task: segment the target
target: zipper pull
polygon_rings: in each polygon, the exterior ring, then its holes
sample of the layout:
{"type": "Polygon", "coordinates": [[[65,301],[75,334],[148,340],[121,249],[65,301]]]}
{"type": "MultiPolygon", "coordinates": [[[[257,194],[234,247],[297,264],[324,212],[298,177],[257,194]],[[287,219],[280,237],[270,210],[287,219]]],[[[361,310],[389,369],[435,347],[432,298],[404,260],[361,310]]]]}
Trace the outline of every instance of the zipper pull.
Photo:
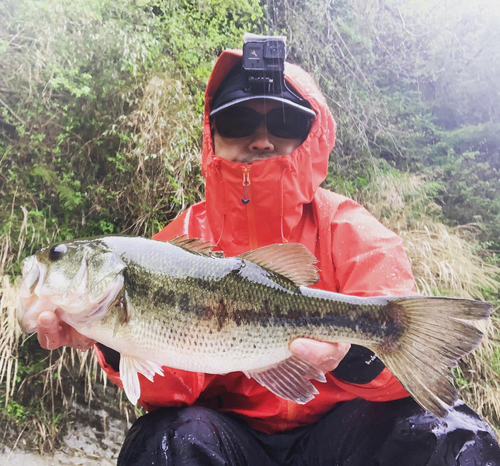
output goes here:
{"type": "Polygon", "coordinates": [[[250,168],[245,166],[243,168],[242,166],[243,176],[243,183],[242,183],[244,187],[242,199],[241,198],[242,203],[246,205],[250,202],[249,192],[249,188],[248,187],[250,184],[249,174],[250,168]]]}

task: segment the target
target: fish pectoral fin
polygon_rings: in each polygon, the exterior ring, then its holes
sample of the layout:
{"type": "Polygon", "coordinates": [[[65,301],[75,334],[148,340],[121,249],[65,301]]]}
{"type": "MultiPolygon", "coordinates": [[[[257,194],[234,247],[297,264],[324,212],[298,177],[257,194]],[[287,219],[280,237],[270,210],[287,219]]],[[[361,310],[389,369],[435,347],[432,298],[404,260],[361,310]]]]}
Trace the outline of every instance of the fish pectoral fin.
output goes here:
{"type": "Polygon", "coordinates": [[[127,291],[122,290],[117,296],[115,300],[112,304],[113,309],[115,313],[115,323],[113,331],[113,337],[115,337],[117,333],[121,326],[129,321],[131,316],[132,308],[130,305],[130,301],[126,292],[127,291]]]}
{"type": "Polygon", "coordinates": [[[279,397],[292,401],[299,404],[304,404],[313,399],[315,395],[319,393],[317,389],[309,380],[313,379],[323,383],[327,381],[323,372],[318,368],[294,356],[293,356],[275,365],[252,371],[243,372],[248,378],[252,378],[260,384],[279,397]]]}
{"type": "Polygon", "coordinates": [[[140,395],[140,384],[138,374],[141,374],[152,382],[155,374],[164,375],[163,371],[160,365],[154,362],[145,360],[131,356],[121,355],[119,369],[121,379],[125,393],[132,404],[136,405],[140,395]]]}

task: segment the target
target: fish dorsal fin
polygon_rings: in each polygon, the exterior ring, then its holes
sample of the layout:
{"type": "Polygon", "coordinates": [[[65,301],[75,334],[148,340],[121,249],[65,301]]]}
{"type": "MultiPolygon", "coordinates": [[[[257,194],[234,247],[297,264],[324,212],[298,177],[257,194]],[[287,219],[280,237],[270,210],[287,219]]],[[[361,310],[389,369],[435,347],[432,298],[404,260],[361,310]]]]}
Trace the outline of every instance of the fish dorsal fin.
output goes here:
{"type": "Polygon", "coordinates": [[[215,255],[220,256],[220,253],[215,253],[211,251],[214,246],[210,243],[205,241],[197,238],[189,238],[185,235],[181,236],[177,236],[169,240],[169,243],[175,246],[179,247],[196,254],[206,256],[213,256],[215,255]]]}
{"type": "Polygon", "coordinates": [[[238,258],[250,261],[268,270],[281,275],[289,279],[297,286],[305,286],[313,284],[319,281],[318,269],[314,264],[318,262],[312,253],[303,245],[299,243],[288,243],[284,244],[274,244],[241,254],[238,258]]]}

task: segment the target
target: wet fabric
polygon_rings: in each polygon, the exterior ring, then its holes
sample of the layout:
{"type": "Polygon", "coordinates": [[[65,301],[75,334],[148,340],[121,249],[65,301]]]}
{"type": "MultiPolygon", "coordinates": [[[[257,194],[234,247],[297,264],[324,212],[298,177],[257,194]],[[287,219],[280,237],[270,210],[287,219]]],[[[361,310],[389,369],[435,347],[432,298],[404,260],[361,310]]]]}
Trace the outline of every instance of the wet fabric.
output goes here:
{"type": "MultiPolygon", "coordinates": [[[[498,447],[486,425],[466,406],[458,406],[451,419],[439,421],[418,407],[390,372],[365,348],[353,347],[336,371],[329,373],[325,384],[316,384],[320,393],[306,405],[299,405],[276,396],[240,372],[221,375],[190,372],[164,367],[165,377],[155,376],[153,383],[140,376],[141,390],[140,404],[152,412],[137,421],[127,436],[118,465],[221,465],[341,465],[386,466],[499,465],[498,447]]],[[[206,201],[193,205],[156,235],[156,239],[166,241],[180,234],[210,242],[228,257],[273,243],[296,242],[304,244],[319,261],[320,280],[316,287],[345,294],[361,296],[414,295],[415,290],[411,267],[400,238],[381,224],[364,208],[352,200],[319,187],[326,177],[329,157],[335,141],[335,123],[323,96],[306,72],[287,63],[286,72],[288,83],[308,102],[317,114],[305,142],[291,154],[245,164],[221,159],[214,151],[209,116],[212,99],[222,80],[241,58],[241,51],[227,51],[218,58],[207,87],[203,134],[202,173],[206,180],[206,201]]],[[[112,381],[121,385],[116,365],[119,355],[105,350],[106,355],[96,348],[98,360],[112,381]]]]}
{"type": "MultiPolygon", "coordinates": [[[[411,267],[401,239],[375,219],[367,210],[352,200],[319,187],[326,177],[329,157],[335,141],[335,122],[324,97],[309,75],[297,66],[287,64],[285,70],[287,83],[309,102],[316,114],[309,134],[304,142],[289,155],[255,161],[251,164],[227,161],[214,152],[209,116],[213,96],[228,73],[241,59],[241,51],[225,51],[218,59],[207,86],[203,132],[202,173],[206,180],[206,201],[193,205],[156,235],[155,239],[167,241],[173,237],[183,235],[208,241],[228,257],[274,243],[295,242],[305,245],[318,260],[320,280],[315,287],[345,294],[361,296],[414,295],[415,290],[411,267]]],[[[279,398],[240,372],[223,375],[196,373],[164,367],[165,377],[155,376],[153,383],[140,376],[141,396],[139,403],[149,411],[158,407],[199,405],[238,415],[252,427],[268,433],[280,432],[319,421],[334,405],[359,397],[373,401],[388,401],[408,396],[405,390],[386,368],[370,352],[353,348],[338,370],[327,374],[327,383],[317,385],[320,394],[304,406],[279,398]]],[[[111,380],[120,385],[119,373],[108,363],[103,353],[96,348],[98,359],[111,380]]]]}
{"type": "MultiPolygon", "coordinates": [[[[141,396],[139,403],[148,411],[163,406],[183,406],[195,404],[237,414],[254,428],[270,433],[283,431],[316,422],[337,403],[360,397],[372,401],[385,401],[406,397],[407,393],[391,373],[366,351],[357,350],[353,347],[352,352],[338,370],[327,374],[327,384],[317,383],[319,394],[306,405],[300,405],[280,398],[240,372],[223,375],[195,373],[164,367],[165,377],[156,376],[153,383],[141,376],[141,396]]],[[[309,235],[309,229],[299,242],[311,248],[319,259],[321,281],[317,286],[328,290],[361,296],[390,295],[415,295],[411,269],[401,239],[384,227],[360,205],[342,196],[319,188],[313,201],[304,214],[305,222],[315,234],[309,235]]],[[[210,240],[204,235],[209,229],[204,228],[202,211],[206,205],[202,203],[194,206],[165,228],[156,238],[165,240],[182,235],[210,240]]],[[[98,359],[112,381],[120,385],[119,375],[106,361],[102,353],[97,351],[98,359]]]]}
{"type": "Polygon", "coordinates": [[[500,466],[500,450],[489,428],[469,407],[461,403],[445,418],[439,419],[424,411],[411,398],[392,402],[374,403],[359,399],[340,404],[332,410],[318,423],[279,434],[267,434],[252,429],[237,419],[206,408],[161,408],[142,417],[133,425],[127,436],[118,460],[118,466],[195,466],[199,465],[222,466],[301,466],[305,465],[352,466],[500,466]]]}

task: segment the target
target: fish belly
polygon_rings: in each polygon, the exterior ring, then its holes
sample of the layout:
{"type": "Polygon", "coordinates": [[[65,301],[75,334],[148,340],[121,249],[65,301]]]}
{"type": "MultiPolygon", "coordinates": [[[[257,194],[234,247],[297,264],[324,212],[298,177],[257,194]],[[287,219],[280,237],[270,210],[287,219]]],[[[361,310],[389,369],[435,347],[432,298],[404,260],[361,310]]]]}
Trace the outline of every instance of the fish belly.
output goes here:
{"type": "Polygon", "coordinates": [[[284,329],[262,329],[249,326],[242,328],[235,325],[210,333],[209,327],[196,324],[179,328],[164,328],[154,323],[148,324],[144,322],[130,322],[127,326],[116,331],[107,326],[97,326],[86,334],[86,335],[124,355],[155,362],[164,366],[190,371],[217,374],[222,374],[237,371],[249,371],[276,364],[291,356],[288,346],[292,336],[284,329]]]}

